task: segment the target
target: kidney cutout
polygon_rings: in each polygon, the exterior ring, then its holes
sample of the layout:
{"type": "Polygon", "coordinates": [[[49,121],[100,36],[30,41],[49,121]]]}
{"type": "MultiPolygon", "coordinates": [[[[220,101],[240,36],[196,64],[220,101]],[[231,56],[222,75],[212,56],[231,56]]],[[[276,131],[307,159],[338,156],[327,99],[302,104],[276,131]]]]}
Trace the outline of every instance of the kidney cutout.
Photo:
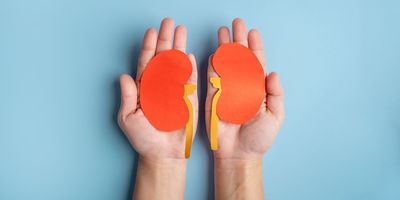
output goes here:
{"type": "Polygon", "coordinates": [[[181,51],[172,49],[160,52],[154,57],[150,61],[147,65],[142,75],[140,82],[139,98],[141,107],[146,117],[153,126],[158,130],[168,132],[184,128],[189,118],[189,112],[184,99],[185,91],[185,86],[192,72],[192,65],[187,55],[181,51]]]}
{"type": "Polygon", "coordinates": [[[219,46],[212,59],[212,65],[214,69],[219,76],[220,80],[220,88],[221,92],[216,107],[216,112],[219,118],[227,122],[235,124],[242,124],[250,120],[259,111],[265,97],[265,77],[263,67],[254,53],[248,48],[238,43],[227,43],[219,46]]]}

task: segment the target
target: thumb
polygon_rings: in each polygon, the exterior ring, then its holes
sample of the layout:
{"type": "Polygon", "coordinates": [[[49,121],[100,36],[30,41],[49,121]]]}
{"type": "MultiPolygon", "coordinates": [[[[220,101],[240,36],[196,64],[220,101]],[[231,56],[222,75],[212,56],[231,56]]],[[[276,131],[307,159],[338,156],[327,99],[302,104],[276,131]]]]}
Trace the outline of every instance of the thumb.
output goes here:
{"type": "Polygon", "coordinates": [[[284,92],[278,77],[278,74],[275,72],[271,72],[266,78],[266,83],[267,103],[267,110],[268,110],[274,115],[275,115],[278,120],[278,121],[282,122],[284,118],[284,92]]]}
{"type": "Polygon", "coordinates": [[[137,100],[138,96],[137,89],[135,82],[131,76],[126,74],[122,74],[120,77],[121,98],[121,102],[119,114],[120,120],[125,120],[126,117],[130,114],[135,112],[137,107],[137,100]]]}
{"type": "Polygon", "coordinates": [[[212,54],[209,58],[208,62],[207,77],[207,93],[207,97],[213,98],[214,94],[216,93],[218,89],[215,88],[210,81],[210,78],[215,77],[219,77],[214,68],[212,65],[212,60],[213,56],[212,54]]]}
{"type": "Polygon", "coordinates": [[[194,55],[193,54],[189,54],[188,57],[192,65],[192,73],[188,81],[188,84],[192,84],[197,85],[197,80],[198,76],[196,60],[194,55]]]}

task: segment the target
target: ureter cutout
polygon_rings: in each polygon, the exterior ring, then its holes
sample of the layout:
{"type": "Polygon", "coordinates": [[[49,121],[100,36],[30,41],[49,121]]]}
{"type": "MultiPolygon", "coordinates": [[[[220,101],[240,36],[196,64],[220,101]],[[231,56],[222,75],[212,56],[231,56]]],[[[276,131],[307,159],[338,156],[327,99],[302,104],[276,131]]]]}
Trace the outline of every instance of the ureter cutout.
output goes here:
{"type": "Polygon", "coordinates": [[[196,85],[189,84],[185,84],[184,87],[185,92],[183,97],[189,112],[189,118],[187,123],[186,124],[185,134],[186,134],[185,154],[185,158],[189,158],[190,156],[191,149],[193,137],[193,107],[188,97],[190,95],[194,93],[196,89],[196,85]]]}
{"type": "Polygon", "coordinates": [[[217,109],[217,104],[222,91],[221,83],[221,79],[218,77],[211,77],[210,80],[211,83],[214,88],[218,89],[218,90],[215,94],[212,100],[211,114],[211,118],[210,137],[211,149],[213,150],[217,150],[218,148],[218,132],[217,134],[218,126],[218,122],[219,120],[216,109],[217,109]]]}

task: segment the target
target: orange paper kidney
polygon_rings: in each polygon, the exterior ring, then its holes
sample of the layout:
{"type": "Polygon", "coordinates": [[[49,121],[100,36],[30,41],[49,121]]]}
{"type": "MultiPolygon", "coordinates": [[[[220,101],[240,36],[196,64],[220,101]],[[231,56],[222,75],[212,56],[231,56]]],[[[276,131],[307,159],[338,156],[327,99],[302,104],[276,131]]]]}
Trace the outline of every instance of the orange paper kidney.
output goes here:
{"type": "Polygon", "coordinates": [[[258,59],[252,51],[244,46],[237,43],[228,43],[220,46],[215,53],[212,60],[213,67],[220,77],[220,84],[221,93],[216,106],[216,110],[219,118],[227,122],[238,124],[242,124],[248,121],[258,112],[265,97],[265,80],[263,68],[258,59]]]}
{"type": "Polygon", "coordinates": [[[189,119],[189,111],[184,99],[185,93],[185,84],[189,78],[192,72],[192,65],[186,54],[177,50],[168,50],[158,53],[148,64],[141,78],[140,85],[140,104],[145,115],[151,124],[157,129],[163,131],[172,131],[184,128],[189,119]]]}

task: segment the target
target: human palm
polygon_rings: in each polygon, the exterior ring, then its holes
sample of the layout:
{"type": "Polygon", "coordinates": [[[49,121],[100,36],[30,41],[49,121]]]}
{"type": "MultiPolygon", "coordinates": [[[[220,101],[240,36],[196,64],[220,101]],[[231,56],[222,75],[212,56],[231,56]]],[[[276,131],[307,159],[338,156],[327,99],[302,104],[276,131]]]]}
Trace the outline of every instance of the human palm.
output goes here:
{"type": "MultiPolygon", "coordinates": [[[[273,72],[266,76],[266,96],[257,114],[249,121],[241,125],[233,124],[219,120],[217,132],[218,134],[218,149],[214,153],[216,159],[238,159],[242,160],[251,159],[258,159],[262,157],[265,152],[269,149],[278,133],[284,118],[283,91],[276,73],[273,72]]],[[[265,58],[262,43],[261,36],[258,31],[252,29],[247,34],[245,23],[240,19],[235,19],[232,24],[233,41],[241,44],[251,49],[265,69],[265,58]]],[[[213,97],[217,90],[209,82],[206,103],[206,120],[207,132],[209,133],[211,110],[211,105],[213,97]]],[[[225,27],[221,27],[218,32],[218,39],[219,45],[226,43],[231,42],[229,28],[225,27]]],[[[218,77],[211,64],[211,57],[210,56],[208,70],[208,81],[212,77],[218,77]]]]}
{"type": "MultiPolygon", "coordinates": [[[[118,117],[118,121],[120,126],[137,152],[143,157],[147,157],[152,159],[161,158],[174,158],[185,159],[185,144],[186,140],[185,133],[185,128],[180,129],[172,132],[162,132],[153,127],[148,120],[140,107],[139,98],[139,86],[141,76],[147,64],[155,55],[161,51],[172,49],[176,49],[185,52],[186,50],[186,28],[183,26],[177,26],[174,31],[174,23],[172,19],[167,18],[162,21],[159,33],[153,28],[148,29],[145,34],[138,64],[136,83],[131,76],[125,74],[120,76],[121,94],[121,105],[118,117]]],[[[188,97],[193,107],[194,129],[196,131],[198,115],[198,102],[197,93],[195,92],[188,97]]],[[[191,62],[193,68],[191,77],[189,79],[187,84],[192,84],[197,85],[197,69],[194,55],[190,54],[188,56],[191,62]]]]}

